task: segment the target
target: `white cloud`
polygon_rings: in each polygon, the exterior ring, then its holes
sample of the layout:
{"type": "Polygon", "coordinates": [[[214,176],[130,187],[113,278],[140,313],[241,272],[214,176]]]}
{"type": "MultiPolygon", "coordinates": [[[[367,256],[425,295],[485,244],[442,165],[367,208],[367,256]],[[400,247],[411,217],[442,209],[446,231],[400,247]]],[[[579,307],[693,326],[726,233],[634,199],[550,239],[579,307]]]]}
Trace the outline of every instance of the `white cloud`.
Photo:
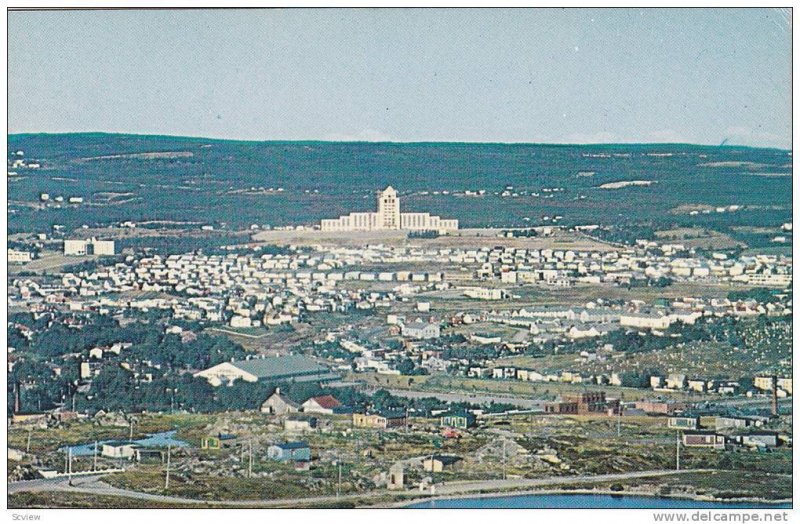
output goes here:
{"type": "Polygon", "coordinates": [[[372,129],[365,129],[355,134],[337,133],[329,134],[324,137],[324,140],[329,141],[339,141],[348,142],[353,141],[376,142],[384,142],[391,141],[391,137],[387,133],[372,129]]]}

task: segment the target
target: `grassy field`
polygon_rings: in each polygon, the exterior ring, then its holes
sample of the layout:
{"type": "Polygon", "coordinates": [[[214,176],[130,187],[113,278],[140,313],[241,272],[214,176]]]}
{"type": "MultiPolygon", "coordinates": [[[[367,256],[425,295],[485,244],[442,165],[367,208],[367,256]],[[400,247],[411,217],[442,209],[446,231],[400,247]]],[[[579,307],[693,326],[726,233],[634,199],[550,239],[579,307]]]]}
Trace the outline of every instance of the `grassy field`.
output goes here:
{"type": "Polygon", "coordinates": [[[688,248],[721,249],[728,249],[737,247],[742,244],[728,235],[714,230],[692,227],[686,227],[682,228],[675,228],[656,231],[655,235],[658,240],[664,242],[671,242],[683,245],[688,248]]]}
{"type": "Polygon", "coordinates": [[[82,256],[65,256],[61,251],[51,251],[47,250],[40,253],[40,257],[30,262],[22,264],[8,264],[9,275],[18,274],[24,272],[35,272],[39,273],[43,272],[52,274],[59,273],[64,266],[72,265],[91,260],[95,260],[101,257],[92,255],[82,256]]]}

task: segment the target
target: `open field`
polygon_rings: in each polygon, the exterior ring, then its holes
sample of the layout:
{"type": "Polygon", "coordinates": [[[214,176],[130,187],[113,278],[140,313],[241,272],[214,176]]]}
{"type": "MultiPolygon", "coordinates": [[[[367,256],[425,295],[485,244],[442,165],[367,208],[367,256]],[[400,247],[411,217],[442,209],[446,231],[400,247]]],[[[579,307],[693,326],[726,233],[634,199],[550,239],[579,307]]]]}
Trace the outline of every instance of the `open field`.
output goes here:
{"type": "Polygon", "coordinates": [[[469,248],[476,249],[498,246],[513,248],[540,249],[560,249],[582,251],[612,251],[618,248],[589,238],[585,235],[563,231],[547,237],[511,238],[500,236],[502,229],[463,229],[431,239],[409,238],[406,231],[333,232],[314,230],[274,230],[257,232],[253,236],[252,240],[269,245],[324,245],[357,247],[371,244],[415,246],[432,249],[445,248],[469,248]]]}
{"type": "Polygon", "coordinates": [[[685,227],[656,231],[655,235],[658,240],[662,242],[671,242],[684,245],[688,248],[723,249],[728,249],[735,248],[744,244],[739,242],[727,235],[713,230],[699,228],[685,227]]]}
{"type": "Polygon", "coordinates": [[[78,264],[86,261],[98,259],[100,257],[95,255],[77,256],[65,256],[62,252],[56,251],[42,251],[40,257],[28,263],[22,264],[8,264],[9,275],[18,274],[22,272],[34,272],[59,273],[62,267],[78,264]]]}

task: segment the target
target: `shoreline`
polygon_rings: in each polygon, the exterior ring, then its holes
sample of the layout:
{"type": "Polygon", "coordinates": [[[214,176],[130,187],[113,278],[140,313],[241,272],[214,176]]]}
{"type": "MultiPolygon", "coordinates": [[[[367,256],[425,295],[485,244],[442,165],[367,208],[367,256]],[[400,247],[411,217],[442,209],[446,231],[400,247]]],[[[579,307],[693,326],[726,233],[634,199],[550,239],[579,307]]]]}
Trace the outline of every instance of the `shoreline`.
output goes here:
{"type": "Polygon", "coordinates": [[[604,495],[624,497],[648,497],[669,500],[688,500],[696,502],[725,503],[749,503],[774,506],[793,503],[791,499],[768,500],[755,497],[750,497],[731,499],[719,499],[712,496],[702,496],[686,494],[676,495],[660,495],[655,490],[650,492],[624,491],[614,491],[607,489],[591,489],[572,488],[568,489],[530,489],[517,491],[468,493],[427,497],[420,497],[414,500],[398,502],[387,506],[368,506],[373,508],[382,507],[410,509],[409,506],[420,503],[443,500],[479,499],[527,496],[570,495],[604,495]]]}

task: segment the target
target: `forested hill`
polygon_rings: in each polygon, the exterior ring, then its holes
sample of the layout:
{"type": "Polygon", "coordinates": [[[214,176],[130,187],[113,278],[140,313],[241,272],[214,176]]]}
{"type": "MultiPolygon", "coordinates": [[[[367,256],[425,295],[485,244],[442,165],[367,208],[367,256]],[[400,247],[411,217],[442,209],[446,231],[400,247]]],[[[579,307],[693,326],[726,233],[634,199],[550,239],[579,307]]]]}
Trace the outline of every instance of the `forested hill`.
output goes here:
{"type": "Polygon", "coordinates": [[[404,211],[426,211],[460,220],[464,227],[538,225],[560,215],[562,224],[650,223],[659,226],[677,226],[773,228],[791,220],[791,152],[773,149],[679,145],[582,145],[406,143],[248,142],[175,137],[102,134],[43,134],[9,136],[9,231],[44,230],[58,223],[70,228],[142,220],[198,221],[239,230],[254,224],[268,225],[308,224],[349,212],[373,210],[375,191],[390,184],[400,190],[404,211]],[[83,197],[83,205],[41,206],[40,194],[83,197]],[[41,166],[34,169],[10,164],[18,159],[41,166]],[[733,205],[732,211],[716,209],[733,205]]]}

